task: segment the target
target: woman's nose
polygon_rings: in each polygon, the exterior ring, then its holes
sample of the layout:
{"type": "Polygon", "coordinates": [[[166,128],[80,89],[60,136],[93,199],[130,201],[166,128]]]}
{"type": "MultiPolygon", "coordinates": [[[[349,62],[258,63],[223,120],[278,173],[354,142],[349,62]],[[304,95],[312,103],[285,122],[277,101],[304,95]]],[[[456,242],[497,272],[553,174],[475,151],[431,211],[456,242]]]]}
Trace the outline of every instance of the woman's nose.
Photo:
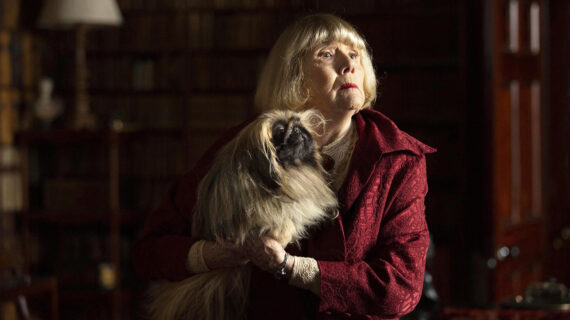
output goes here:
{"type": "Polygon", "coordinates": [[[355,60],[351,59],[350,55],[346,53],[342,53],[337,55],[341,61],[339,62],[340,66],[340,70],[339,70],[341,74],[351,73],[354,72],[354,61],[355,60]]]}

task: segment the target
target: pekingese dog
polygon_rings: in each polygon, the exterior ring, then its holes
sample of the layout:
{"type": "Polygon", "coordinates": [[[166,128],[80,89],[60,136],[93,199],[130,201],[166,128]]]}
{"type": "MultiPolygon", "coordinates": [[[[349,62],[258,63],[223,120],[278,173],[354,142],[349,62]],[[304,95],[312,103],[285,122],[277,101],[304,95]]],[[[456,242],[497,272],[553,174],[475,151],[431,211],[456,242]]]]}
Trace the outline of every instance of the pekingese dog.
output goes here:
{"type": "MultiPolygon", "coordinates": [[[[325,220],[333,218],[337,213],[337,201],[334,193],[330,188],[313,137],[315,127],[324,121],[316,111],[295,112],[289,111],[273,111],[261,115],[246,127],[231,141],[219,151],[211,168],[198,186],[198,196],[192,223],[192,235],[201,239],[215,241],[220,238],[231,241],[237,245],[243,244],[248,237],[270,236],[277,240],[285,247],[288,243],[295,242],[306,236],[307,230],[325,220]]],[[[158,284],[151,291],[151,302],[149,308],[152,319],[242,319],[248,302],[251,267],[249,263],[241,267],[215,270],[195,275],[180,282],[158,284]]]]}

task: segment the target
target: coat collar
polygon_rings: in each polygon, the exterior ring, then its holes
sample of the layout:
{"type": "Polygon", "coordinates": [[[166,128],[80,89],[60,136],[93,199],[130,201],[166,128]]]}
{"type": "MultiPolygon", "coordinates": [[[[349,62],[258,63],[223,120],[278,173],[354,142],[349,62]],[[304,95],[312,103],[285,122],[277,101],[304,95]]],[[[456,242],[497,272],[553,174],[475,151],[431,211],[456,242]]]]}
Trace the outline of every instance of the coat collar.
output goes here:
{"type": "Polygon", "coordinates": [[[376,165],[382,157],[388,154],[398,152],[408,152],[419,156],[426,153],[436,152],[434,149],[418,141],[399,129],[391,120],[379,112],[369,109],[361,111],[353,116],[356,126],[358,138],[351,160],[350,167],[344,182],[337,194],[341,213],[334,221],[323,226],[321,230],[313,235],[307,246],[308,254],[320,260],[327,260],[346,261],[348,255],[345,230],[343,221],[345,221],[353,204],[374,173],[376,165]]]}
{"type": "Polygon", "coordinates": [[[354,149],[349,170],[346,178],[338,193],[339,201],[341,205],[341,212],[348,211],[364,187],[374,171],[374,167],[381,157],[389,153],[402,152],[410,152],[416,155],[420,155],[437,151],[415,139],[406,133],[398,129],[394,122],[380,112],[370,109],[365,109],[354,115],[358,136],[358,140],[354,149]]]}
{"type": "Polygon", "coordinates": [[[436,152],[434,149],[418,141],[402,131],[388,118],[379,112],[369,109],[365,109],[353,116],[356,126],[358,138],[352,157],[348,173],[343,184],[338,192],[338,197],[341,214],[332,222],[324,225],[320,231],[313,234],[311,240],[306,243],[307,254],[319,260],[347,261],[348,251],[344,226],[348,213],[354,202],[361,193],[368,181],[374,173],[374,168],[383,155],[398,152],[409,152],[419,156],[426,153],[436,152]]]}

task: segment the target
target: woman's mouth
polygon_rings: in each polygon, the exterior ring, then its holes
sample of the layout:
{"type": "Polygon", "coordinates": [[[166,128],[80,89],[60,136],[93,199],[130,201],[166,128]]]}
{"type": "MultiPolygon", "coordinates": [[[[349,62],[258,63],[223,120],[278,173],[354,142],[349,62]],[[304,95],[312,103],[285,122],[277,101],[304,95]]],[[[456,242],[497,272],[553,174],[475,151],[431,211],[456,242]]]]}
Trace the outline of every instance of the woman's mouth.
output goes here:
{"type": "Polygon", "coordinates": [[[352,83],[346,83],[341,86],[339,90],[342,90],[352,88],[358,88],[358,86],[356,84],[352,83]]]}

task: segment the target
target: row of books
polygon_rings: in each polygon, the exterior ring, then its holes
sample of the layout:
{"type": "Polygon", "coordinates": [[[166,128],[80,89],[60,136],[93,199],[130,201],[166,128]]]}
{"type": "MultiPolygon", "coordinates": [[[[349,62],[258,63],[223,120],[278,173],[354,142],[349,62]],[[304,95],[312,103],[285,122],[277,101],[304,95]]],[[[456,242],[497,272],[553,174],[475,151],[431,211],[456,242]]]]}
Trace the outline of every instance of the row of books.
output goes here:
{"type": "Polygon", "coordinates": [[[29,88],[35,85],[39,79],[40,65],[39,49],[34,36],[27,32],[0,30],[0,86],[10,86],[25,87],[29,88]]]}
{"type": "Polygon", "coordinates": [[[130,177],[134,184],[144,181],[153,182],[151,181],[163,182],[175,175],[184,173],[186,166],[184,155],[186,146],[184,133],[182,131],[178,137],[167,135],[161,135],[157,134],[123,144],[121,149],[120,170],[121,177],[130,177]]]}
{"type": "Polygon", "coordinates": [[[27,129],[34,125],[33,111],[31,106],[37,97],[37,95],[34,91],[28,90],[23,91],[17,88],[11,88],[0,88],[0,143],[4,146],[12,146],[15,142],[15,134],[20,130],[27,129]]]}
{"type": "MultiPolygon", "coordinates": [[[[83,213],[106,212],[110,211],[109,151],[110,146],[104,136],[100,139],[89,143],[66,144],[60,145],[42,144],[29,147],[30,155],[29,168],[34,174],[30,176],[30,206],[33,211],[44,210],[51,212],[83,213]]],[[[120,199],[121,208],[139,211],[145,211],[163,195],[165,187],[176,176],[185,172],[188,166],[185,154],[187,146],[184,133],[181,129],[178,135],[158,134],[139,135],[119,142],[119,177],[120,199]]],[[[20,208],[21,208],[22,183],[10,185],[12,202],[15,195],[20,195],[20,208]]],[[[22,179],[18,172],[17,178],[22,179]]]]}
{"type": "Polygon", "coordinates": [[[198,94],[185,96],[159,95],[93,95],[91,101],[91,108],[103,122],[110,122],[118,120],[125,124],[135,124],[144,128],[184,128],[186,124],[190,129],[204,129],[223,130],[244,121],[252,109],[252,100],[250,94],[231,94],[227,95],[205,94],[198,94]]]}
{"type": "Polygon", "coordinates": [[[148,96],[144,95],[118,95],[96,94],[91,96],[90,104],[93,111],[97,116],[101,125],[109,124],[118,121],[128,126],[132,124],[145,128],[183,128],[185,119],[182,115],[184,114],[182,97],[172,96],[152,95],[148,96]]]}
{"type": "Polygon", "coordinates": [[[192,9],[200,8],[201,9],[225,9],[230,8],[247,9],[270,8],[301,8],[307,5],[307,2],[312,5],[314,1],[291,0],[118,0],[118,3],[121,9],[126,11],[131,10],[169,10],[192,9]]]}
{"type": "Polygon", "coordinates": [[[347,2],[343,0],[330,0],[326,1],[312,0],[305,1],[301,0],[117,0],[122,12],[159,11],[196,10],[203,11],[222,11],[226,10],[233,11],[239,10],[250,11],[262,11],[285,10],[301,12],[332,12],[342,15],[349,15],[356,14],[358,15],[374,13],[386,13],[390,14],[397,13],[404,13],[419,9],[423,11],[429,10],[434,11],[438,11],[452,9],[449,2],[441,2],[436,3],[419,0],[396,1],[390,0],[364,0],[358,1],[357,5],[347,5],[347,2]]]}
{"type": "Polygon", "coordinates": [[[39,80],[41,71],[39,51],[37,39],[28,32],[18,31],[12,31],[0,29],[0,144],[7,146],[13,144],[14,132],[21,128],[26,118],[25,111],[23,107],[24,104],[30,104],[34,97],[34,91],[39,80]]]}
{"type": "Polygon", "coordinates": [[[20,173],[17,169],[19,165],[19,154],[17,149],[12,146],[0,146],[0,283],[8,283],[13,280],[16,272],[22,272],[23,264],[21,238],[15,213],[22,209],[23,205],[23,195],[21,187],[22,178],[20,173]]]}
{"type": "MultiPolygon", "coordinates": [[[[158,154],[168,154],[172,157],[186,153],[186,168],[191,167],[207,149],[219,136],[222,132],[244,121],[252,112],[252,95],[232,94],[227,95],[205,94],[175,97],[156,95],[147,96],[143,95],[135,96],[130,95],[120,96],[98,95],[92,97],[92,109],[100,119],[107,119],[107,121],[119,120],[126,124],[135,124],[142,127],[155,128],[187,128],[186,149],[182,146],[176,144],[166,152],[162,152],[158,154]]],[[[132,172],[135,176],[139,173],[149,172],[163,174],[174,168],[181,168],[179,161],[174,164],[165,159],[165,165],[156,164],[148,165],[140,159],[145,157],[136,157],[132,159],[143,162],[132,166],[128,169],[122,168],[121,173],[132,172]],[[136,167],[140,169],[132,171],[136,167]]],[[[141,145],[142,151],[147,146],[141,145]]],[[[156,157],[152,157],[152,161],[156,161],[156,157]]],[[[178,169],[170,172],[178,172],[178,169]]]]}
{"type": "MultiPolygon", "coordinates": [[[[34,70],[36,61],[32,56],[32,40],[30,35],[16,30],[19,22],[20,0],[8,0],[0,2],[0,283],[8,283],[15,278],[15,274],[23,272],[24,262],[22,251],[21,235],[16,218],[16,213],[23,208],[22,176],[19,167],[19,152],[13,145],[13,132],[19,128],[19,105],[22,100],[22,92],[14,87],[31,86],[34,80],[34,70]]],[[[0,318],[16,317],[16,311],[13,304],[0,304],[0,318]]]]}
{"type": "MultiPolygon", "coordinates": [[[[53,272],[57,273],[59,285],[62,290],[71,289],[111,289],[105,278],[110,272],[115,274],[114,265],[111,261],[111,253],[108,239],[102,237],[100,232],[90,232],[80,229],[81,233],[71,232],[66,235],[65,241],[53,241],[58,237],[51,237],[52,241],[45,241],[41,243],[33,242],[40,247],[34,248],[35,252],[45,252],[50,254],[33,256],[31,262],[33,269],[40,273],[53,272]]],[[[129,281],[134,282],[137,278],[131,267],[131,251],[135,239],[135,235],[125,234],[120,237],[120,262],[121,276],[111,275],[115,277],[114,286],[120,278],[122,283],[129,281]]],[[[45,235],[50,235],[50,231],[44,230],[45,235]]]]}
{"type": "MultiPolygon", "coordinates": [[[[181,54],[142,58],[118,57],[91,57],[88,62],[89,66],[89,89],[95,92],[132,92],[149,91],[179,93],[195,91],[218,91],[222,90],[233,91],[253,91],[265,57],[261,55],[250,55],[244,56],[222,55],[215,56],[204,54],[181,54]]],[[[65,75],[69,73],[60,73],[56,83],[65,83],[64,87],[73,88],[73,78],[65,75]]]]}
{"type": "MultiPolygon", "coordinates": [[[[108,218],[110,210],[109,197],[109,187],[108,182],[100,180],[96,181],[77,178],[56,178],[47,180],[43,185],[43,205],[40,211],[35,211],[36,218],[41,219],[43,215],[53,213],[62,213],[77,217],[79,222],[84,215],[88,221],[97,221],[92,214],[101,214],[100,220],[101,224],[108,218]]],[[[159,178],[135,179],[136,178],[122,179],[120,197],[120,205],[123,213],[130,212],[136,214],[145,213],[154,208],[166,193],[168,186],[181,174],[186,171],[186,169],[176,174],[172,172],[159,178]]],[[[167,158],[164,156],[152,158],[157,159],[167,158]]],[[[176,155],[168,156],[176,159],[176,155]]],[[[131,170],[140,170],[140,167],[131,170]]],[[[75,220],[75,218],[66,217],[70,219],[75,220]]],[[[147,162],[151,161],[150,156],[147,162]]]]}
{"type": "Polygon", "coordinates": [[[21,94],[18,90],[6,87],[0,87],[0,144],[4,146],[8,146],[12,144],[14,138],[13,134],[18,127],[19,117],[17,106],[20,100],[21,94]]]}
{"type": "Polygon", "coordinates": [[[94,30],[90,35],[89,50],[97,52],[115,51],[119,48],[124,51],[141,51],[156,52],[195,49],[269,49],[279,34],[294,18],[296,14],[279,12],[265,13],[250,12],[234,14],[218,14],[211,12],[181,12],[169,13],[125,14],[125,23],[119,28],[104,30],[94,30]]]}
{"type": "MultiPolygon", "coordinates": [[[[110,211],[108,182],[100,180],[96,181],[79,178],[57,178],[47,180],[43,185],[43,206],[33,213],[40,220],[44,214],[55,213],[63,213],[77,217],[80,221],[83,215],[90,221],[97,221],[92,215],[101,213],[100,222],[103,223],[108,216],[110,211]]],[[[156,170],[157,169],[165,171],[170,169],[168,173],[156,178],[137,179],[132,177],[122,179],[120,187],[120,204],[123,214],[128,212],[136,214],[145,213],[153,209],[165,195],[168,187],[176,178],[184,173],[187,169],[181,170],[177,173],[172,172],[173,168],[158,167],[165,163],[160,163],[154,168],[148,166],[142,169],[156,170]]],[[[168,157],[166,156],[151,158],[148,154],[144,155],[149,158],[145,163],[149,164],[153,159],[163,159],[168,157]]],[[[177,154],[169,154],[168,158],[177,158],[177,154]]],[[[180,159],[179,163],[186,167],[186,163],[180,159]]],[[[141,170],[140,164],[138,167],[130,170],[141,170]]],[[[145,172],[146,177],[150,174],[145,172]]],[[[36,195],[32,195],[34,200],[36,195]]]]}
{"type": "Polygon", "coordinates": [[[0,211],[7,212],[12,212],[20,210],[23,206],[22,181],[22,176],[18,169],[20,164],[19,152],[14,146],[0,146],[0,211]]]}
{"type": "Polygon", "coordinates": [[[17,26],[19,22],[20,5],[20,0],[4,0],[0,2],[0,27],[7,28],[13,28],[17,26]]]}

